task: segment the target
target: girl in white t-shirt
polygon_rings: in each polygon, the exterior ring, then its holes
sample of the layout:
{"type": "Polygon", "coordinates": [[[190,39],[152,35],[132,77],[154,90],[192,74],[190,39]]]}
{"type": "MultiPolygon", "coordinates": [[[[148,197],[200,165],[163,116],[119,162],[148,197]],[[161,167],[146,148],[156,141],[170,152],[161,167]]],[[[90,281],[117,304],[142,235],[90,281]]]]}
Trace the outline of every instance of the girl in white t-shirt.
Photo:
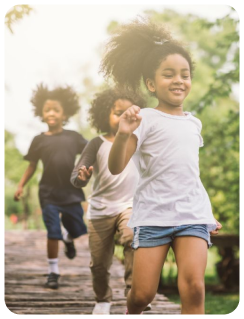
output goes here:
{"type": "Polygon", "coordinates": [[[175,41],[165,29],[148,21],[140,21],[136,20],[117,31],[108,44],[108,50],[102,62],[102,69],[106,76],[112,75],[115,81],[119,84],[135,90],[139,88],[141,77],[149,92],[158,99],[158,106],[153,109],[141,109],[136,104],[126,110],[120,118],[119,128],[109,156],[109,169],[114,176],[122,172],[132,157],[139,171],[140,177],[133,203],[133,213],[128,225],[134,229],[134,239],[131,247],[135,248],[132,287],[127,297],[128,314],[139,314],[153,299],[156,293],[160,274],[170,246],[174,252],[178,269],[178,287],[182,304],[182,314],[204,314],[204,276],[207,260],[207,248],[211,246],[210,239],[210,233],[215,235],[222,226],[214,219],[209,198],[205,189],[201,183],[199,169],[199,147],[203,147],[203,140],[201,136],[201,122],[190,113],[183,111],[183,101],[190,92],[193,69],[193,63],[190,55],[179,42],[175,41]]]}

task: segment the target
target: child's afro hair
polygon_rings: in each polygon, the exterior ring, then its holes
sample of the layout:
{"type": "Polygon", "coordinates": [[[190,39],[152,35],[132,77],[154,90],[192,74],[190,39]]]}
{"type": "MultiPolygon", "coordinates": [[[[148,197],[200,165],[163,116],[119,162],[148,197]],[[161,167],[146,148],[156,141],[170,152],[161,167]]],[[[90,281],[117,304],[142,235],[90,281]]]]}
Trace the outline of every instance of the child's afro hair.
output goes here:
{"type": "Polygon", "coordinates": [[[109,133],[110,131],[109,118],[111,110],[115,107],[115,102],[119,99],[125,99],[130,101],[134,104],[140,106],[138,107],[143,108],[146,106],[146,102],[144,98],[142,93],[135,93],[135,92],[120,88],[113,88],[115,89],[110,88],[96,94],[91,104],[89,111],[89,117],[88,119],[92,127],[96,128],[97,132],[109,133]]]}
{"type": "Polygon", "coordinates": [[[120,26],[110,38],[105,48],[105,53],[100,66],[100,72],[102,72],[106,78],[112,77],[116,84],[134,90],[140,89],[141,79],[143,79],[145,86],[147,78],[153,79],[156,71],[160,64],[168,55],[175,54],[180,54],[188,61],[190,69],[191,75],[193,74],[194,64],[189,52],[184,48],[183,44],[173,39],[170,32],[163,25],[154,23],[149,19],[139,17],[131,22],[120,26]]]}
{"type": "Polygon", "coordinates": [[[49,90],[47,86],[46,86],[41,83],[41,84],[37,85],[37,89],[33,90],[32,96],[30,100],[34,107],[34,112],[35,116],[38,116],[42,118],[42,110],[46,100],[54,100],[59,101],[63,108],[64,113],[66,116],[67,120],[72,116],[77,113],[77,112],[80,108],[79,102],[79,98],[77,94],[73,89],[71,86],[59,87],[54,88],[56,89],[50,90],[49,90]]]}

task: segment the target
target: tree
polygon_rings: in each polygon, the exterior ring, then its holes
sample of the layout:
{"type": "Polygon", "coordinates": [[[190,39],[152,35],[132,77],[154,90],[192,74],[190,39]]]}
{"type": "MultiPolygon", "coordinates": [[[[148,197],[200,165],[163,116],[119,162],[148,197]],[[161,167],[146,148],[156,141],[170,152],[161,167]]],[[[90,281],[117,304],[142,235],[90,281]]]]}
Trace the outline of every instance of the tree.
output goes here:
{"type": "Polygon", "coordinates": [[[17,22],[22,19],[25,15],[29,15],[30,13],[33,9],[28,5],[17,5],[15,6],[9,10],[5,16],[5,24],[8,28],[11,33],[13,33],[13,29],[12,28],[13,24],[17,22]]]}
{"type": "Polygon", "coordinates": [[[37,185],[38,184],[37,177],[40,173],[38,168],[35,175],[31,179],[26,186],[24,194],[20,202],[15,202],[13,198],[14,197],[14,193],[17,188],[18,183],[27,167],[28,163],[23,160],[23,157],[15,145],[14,139],[14,135],[6,130],[5,132],[5,215],[10,216],[13,214],[17,216],[24,221],[25,225],[28,218],[31,214],[34,206],[35,206],[36,199],[35,197],[33,201],[33,191],[36,191],[37,185]]]}

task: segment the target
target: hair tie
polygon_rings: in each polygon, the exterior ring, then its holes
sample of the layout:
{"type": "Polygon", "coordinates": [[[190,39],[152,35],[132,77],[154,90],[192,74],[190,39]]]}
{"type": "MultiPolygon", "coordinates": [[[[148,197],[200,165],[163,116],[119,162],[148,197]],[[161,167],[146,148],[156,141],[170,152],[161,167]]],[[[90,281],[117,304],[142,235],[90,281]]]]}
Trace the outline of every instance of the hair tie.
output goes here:
{"type": "Polygon", "coordinates": [[[163,39],[159,38],[161,37],[154,36],[153,39],[154,37],[154,44],[158,45],[162,45],[167,42],[169,42],[169,40],[163,39]]]}

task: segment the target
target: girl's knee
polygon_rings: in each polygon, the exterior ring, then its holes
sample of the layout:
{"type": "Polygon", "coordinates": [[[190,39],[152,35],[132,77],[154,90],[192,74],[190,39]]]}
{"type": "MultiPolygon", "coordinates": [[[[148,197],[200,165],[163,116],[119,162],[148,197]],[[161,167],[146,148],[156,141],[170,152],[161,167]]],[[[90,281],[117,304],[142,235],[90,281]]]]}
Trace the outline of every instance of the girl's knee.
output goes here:
{"type": "Polygon", "coordinates": [[[186,281],[180,285],[179,284],[179,289],[182,293],[187,295],[194,299],[201,299],[204,297],[205,291],[205,285],[203,280],[188,280],[190,281],[186,281]]]}
{"type": "Polygon", "coordinates": [[[133,291],[133,289],[131,289],[131,293],[130,296],[131,300],[136,307],[143,307],[147,305],[153,300],[154,296],[151,296],[153,295],[149,293],[144,291],[133,291]]]}

